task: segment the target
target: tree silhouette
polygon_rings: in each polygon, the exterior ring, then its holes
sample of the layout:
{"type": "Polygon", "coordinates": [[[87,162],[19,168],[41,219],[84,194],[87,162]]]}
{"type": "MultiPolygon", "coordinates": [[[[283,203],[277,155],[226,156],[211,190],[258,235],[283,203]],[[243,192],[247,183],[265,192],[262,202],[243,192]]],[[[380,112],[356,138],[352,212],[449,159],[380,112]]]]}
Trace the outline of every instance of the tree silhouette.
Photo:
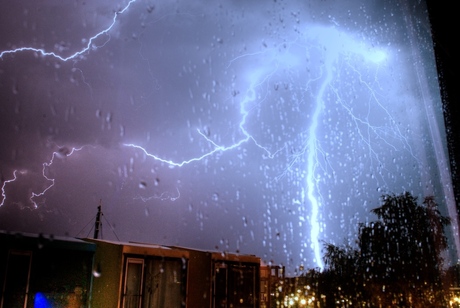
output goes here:
{"type": "Polygon", "coordinates": [[[325,248],[325,252],[324,258],[327,269],[321,274],[320,293],[326,295],[326,307],[355,307],[361,305],[357,305],[362,299],[364,293],[363,284],[363,277],[358,274],[357,270],[359,267],[360,255],[358,250],[348,245],[341,247],[326,243],[325,248]]]}
{"type": "Polygon", "coordinates": [[[433,197],[426,197],[422,205],[417,204],[417,198],[407,192],[400,195],[382,195],[382,206],[371,211],[378,216],[378,221],[360,227],[359,244],[362,260],[361,264],[366,288],[370,293],[375,294],[379,305],[388,306],[401,306],[420,307],[439,306],[442,296],[441,274],[442,266],[441,252],[447,248],[447,239],[444,233],[444,227],[450,223],[449,219],[441,215],[433,197]]]}
{"type": "Polygon", "coordinates": [[[359,225],[358,249],[354,249],[348,246],[338,247],[331,244],[325,244],[325,262],[328,268],[324,271],[322,280],[325,284],[322,288],[332,290],[326,296],[334,299],[326,301],[336,303],[344,299],[353,302],[353,306],[365,304],[377,307],[433,307],[446,306],[441,278],[443,261],[441,254],[447,247],[447,239],[443,230],[450,222],[449,218],[442,216],[433,197],[426,197],[420,206],[417,202],[417,198],[406,192],[400,195],[388,194],[381,197],[382,205],[370,211],[377,216],[377,220],[370,223],[359,225]]]}

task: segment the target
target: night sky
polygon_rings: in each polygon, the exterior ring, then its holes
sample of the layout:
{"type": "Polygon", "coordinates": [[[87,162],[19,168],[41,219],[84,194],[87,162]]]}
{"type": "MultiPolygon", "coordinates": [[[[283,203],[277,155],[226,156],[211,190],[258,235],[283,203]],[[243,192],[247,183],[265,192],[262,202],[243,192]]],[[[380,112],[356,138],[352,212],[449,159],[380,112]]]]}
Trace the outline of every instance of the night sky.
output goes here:
{"type": "Polygon", "coordinates": [[[321,251],[323,242],[355,244],[358,223],[376,219],[368,211],[380,205],[381,194],[409,191],[420,198],[434,194],[443,214],[456,220],[440,88],[426,6],[416,1],[347,1],[346,5],[338,1],[199,1],[61,1],[0,1],[0,169],[3,182],[0,212],[0,229],[83,237],[90,236],[97,207],[102,199],[104,238],[254,254],[271,263],[286,265],[290,272],[300,265],[322,268],[321,251]]]}

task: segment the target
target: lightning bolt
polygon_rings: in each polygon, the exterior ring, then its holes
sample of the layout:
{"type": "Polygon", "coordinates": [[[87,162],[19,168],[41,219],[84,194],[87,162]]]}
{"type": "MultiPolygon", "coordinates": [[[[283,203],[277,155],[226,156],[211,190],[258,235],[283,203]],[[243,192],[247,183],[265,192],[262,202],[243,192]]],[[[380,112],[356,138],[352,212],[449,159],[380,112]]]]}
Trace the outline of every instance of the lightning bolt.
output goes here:
{"type": "Polygon", "coordinates": [[[4,180],[2,174],[2,185],[1,192],[3,199],[2,197],[2,202],[0,204],[0,208],[4,204],[7,198],[5,190],[6,185],[9,183],[13,182],[17,179],[16,172],[17,174],[17,170],[14,170],[13,174],[13,178],[9,180],[4,180]]]}
{"type": "MultiPolygon", "coordinates": [[[[334,82],[337,77],[339,66],[339,59],[344,58],[347,63],[349,54],[364,58],[367,62],[378,64],[386,59],[386,53],[382,50],[369,51],[368,47],[332,27],[330,28],[316,27],[307,32],[305,37],[310,45],[304,47],[308,54],[309,49],[318,49],[322,54],[322,64],[319,76],[308,80],[305,87],[307,93],[311,95],[313,102],[312,108],[309,112],[309,123],[307,127],[305,141],[301,150],[293,155],[293,158],[285,173],[304,156],[306,161],[305,172],[305,188],[306,194],[302,191],[302,199],[306,198],[311,208],[309,219],[310,248],[313,252],[314,261],[320,269],[324,268],[321,253],[320,234],[323,229],[320,220],[320,209],[322,205],[322,197],[319,185],[322,177],[318,174],[318,168],[335,171],[327,160],[327,155],[321,147],[320,140],[318,136],[320,123],[326,103],[336,101],[346,112],[355,124],[356,129],[374,157],[378,160],[378,154],[373,151],[369,135],[380,136],[381,128],[371,125],[369,121],[354,114],[352,109],[342,101],[339,93],[334,86],[334,82]],[[319,83],[319,88],[315,92],[312,87],[312,83],[319,83]],[[360,130],[360,125],[367,127],[367,135],[360,130]],[[320,155],[325,158],[327,166],[320,162],[320,155]]],[[[410,149],[408,142],[395,124],[390,114],[379,101],[371,87],[363,81],[358,70],[352,66],[352,70],[356,73],[361,84],[365,86],[371,94],[372,99],[385,113],[392,120],[391,131],[396,131],[395,135],[398,140],[402,140],[406,147],[410,149]]],[[[305,221],[305,217],[299,217],[301,222],[305,221]]],[[[294,203],[300,205],[300,200],[294,203]]],[[[284,63],[289,60],[280,60],[284,63]]],[[[291,57],[291,55],[282,55],[291,57]]],[[[390,142],[386,141],[390,146],[390,142]]]]}
{"type": "Polygon", "coordinates": [[[201,155],[187,160],[180,161],[176,161],[165,159],[151,153],[143,147],[137,144],[127,143],[121,145],[141,150],[145,155],[156,160],[167,164],[171,166],[181,167],[191,163],[200,161],[216,153],[229,151],[237,148],[249,141],[253,141],[256,146],[263,150],[263,152],[270,158],[272,158],[283,149],[279,149],[274,152],[260,144],[257,140],[246,128],[247,117],[250,115],[251,108],[249,108],[252,102],[256,101],[256,92],[257,87],[265,83],[269,76],[268,74],[262,81],[251,84],[248,89],[244,98],[240,103],[240,109],[241,119],[239,123],[239,128],[243,136],[240,140],[227,146],[217,144],[207,136],[201,130],[197,129],[197,133],[205,139],[213,148],[201,155]]]}
{"type": "MultiPolygon", "coordinates": [[[[130,0],[122,9],[115,12],[112,19],[112,22],[104,29],[88,39],[87,45],[82,49],[66,57],[53,52],[42,49],[31,47],[21,47],[0,52],[0,59],[3,59],[5,55],[25,52],[30,51],[38,53],[44,56],[49,56],[65,62],[77,58],[87,52],[105,46],[111,38],[109,33],[117,22],[119,16],[127,11],[132,4],[138,0],[130,0]],[[109,36],[106,42],[100,46],[95,46],[95,40],[105,35],[109,36]]],[[[37,193],[34,191],[29,199],[35,208],[39,206],[34,199],[43,196],[47,191],[53,187],[55,183],[55,179],[51,178],[46,175],[46,170],[53,164],[55,157],[64,155],[65,156],[71,156],[74,152],[82,149],[83,147],[78,148],[73,148],[69,153],[53,152],[50,161],[43,163],[42,175],[50,184],[45,189],[37,193]]],[[[17,170],[15,170],[13,174],[14,176],[12,180],[3,181],[2,186],[2,201],[0,204],[1,207],[5,202],[6,198],[5,186],[10,183],[14,182],[17,178],[16,176],[17,170]]]]}
{"type": "MultiPolygon", "coordinates": [[[[372,148],[371,136],[383,141],[391,147],[396,148],[391,142],[386,140],[385,136],[388,131],[394,132],[392,137],[404,144],[404,146],[411,154],[415,158],[407,140],[400,130],[390,113],[379,100],[371,86],[363,80],[360,72],[349,63],[349,55],[357,56],[377,66],[386,59],[387,54],[384,50],[378,49],[369,50],[370,48],[333,27],[328,28],[319,27],[308,30],[304,38],[312,45],[304,46],[306,51],[316,48],[323,54],[320,76],[307,81],[305,87],[313,99],[313,106],[309,113],[309,123],[307,127],[305,141],[301,150],[293,155],[286,171],[290,169],[300,158],[305,157],[306,162],[305,171],[305,195],[302,191],[302,198],[306,197],[311,208],[309,221],[310,245],[314,255],[314,261],[321,270],[324,266],[321,255],[320,234],[323,229],[320,220],[320,209],[322,205],[322,197],[319,185],[321,178],[318,172],[318,168],[334,171],[330,163],[326,161],[327,167],[320,162],[319,155],[327,158],[327,154],[321,148],[320,139],[318,138],[320,122],[326,103],[335,100],[346,112],[355,126],[356,130],[361,138],[368,147],[372,157],[378,160],[378,165],[383,165],[380,161],[378,155],[372,148]],[[371,96],[371,100],[389,119],[390,127],[377,127],[371,124],[368,119],[355,115],[352,109],[342,100],[338,91],[334,86],[334,82],[338,76],[340,58],[344,60],[358,77],[359,82],[367,89],[371,96]],[[310,86],[314,83],[319,83],[319,89],[315,91],[310,86]],[[360,126],[366,127],[364,133],[360,126]]],[[[274,54],[276,62],[285,68],[299,65],[299,61],[295,61],[295,56],[289,53],[281,54],[274,54]]],[[[263,83],[267,82],[274,71],[268,73],[266,68],[252,73],[252,78],[263,83]]],[[[259,52],[246,55],[249,56],[260,56],[259,52]]],[[[305,221],[304,217],[299,217],[301,222],[305,221]]],[[[262,146],[251,136],[257,145],[262,146]]],[[[251,85],[250,92],[255,89],[251,85]]],[[[290,44],[298,44],[297,41],[290,44]]],[[[246,118],[248,113],[244,113],[246,118]]],[[[244,126],[240,125],[241,130],[244,126]]]]}
{"type": "Polygon", "coordinates": [[[156,195],[148,197],[144,197],[140,196],[133,199],[139,199],[143,201],[144,203],[149,201],[153,199],[166,200],[175,201],[180,198],[180,191],[176,187],[177,195],[174,196],[170,194],[172,193],[166,192],[164,192],[159,195],[156,195]]]}
{"type": "MultiPolygon", "coordinates": [[[[306,159],[305,174],[305,185],[306,197],[311,207],[311,212],[309,221],[310,245],[314,255],[314,261],[322,270],[324,266],[321,255],[320,234],[323,228],[320,221],[321,195],[319,186],[320,178],[317,171],[319,167],[325,168],[319,161],[319,155],[328,156],[322,149],[318,136],[318,131],[322,114],[326,104],[332,98],[325,98],[328,94],[332,93],[336,100],[345,110],[355,124],[360,136],[368,146],[374,157],[378,159],[377,153],[373,152],[370,137],[361,132],[359,124],[367,126],[367,131],[377,136],[382,128],[371,125],[367,119],[363,119],[355,115],[352,110],[340,99],[340,95],[333,85],[337,72],[338,62],[341,56],[347,58],[347,54],[353,54],[377,65],[386,59],[386,53],[381,50],[366,51],[368,47],[333,28],[314,28],[306,39],[314,46],[304,46],[305,50],[312,48],[324,49],[322,66],[320,76],[311,80],[307,81],[305,88],[310,91],[310,83],[320,83],[319,88],[313,96],[313,108],[310,113],[305,141],[300,152],[294,154],[285,171],[286,173],[302,156],[306,159]]],[[[297,55],[287,52],[283,53],[272,49],[266,51],[243,54],[230,61],[228,68],[234,63],[245,58],[260,57],[267,59],[266,64],[254,69],[247,73],[248,86],[243,99],[239,101],[240,115],[239,130],[243,137],[238,141],[226,146],[217,144],[201,131],[197,131],[211,146],[210,150],[201,155],[186,160],[178,161],[163,158],[151,153],[142,146],[130,143],[124,143],[123,146],[140,150],[148,157],[171,166],[181,167],[188,164],[200,161],[218,152],[226,152],[239,147],[248,142],[252,142],[269,158],[274,158],[286,145],[278,149],[272,150],[262,144],[247,128],[248,121],[252,111],[257,107],[264,104],[269,93],[265,87],[270,81],[273,75],[281,68],[292,68],[301,65],[297,55]],[[266,95],[259,95],[264,91],[266,95]]],[[[391,119],[390,114],[379,101],[371,87],[361,77],[358,70],[352,67],[361,83],[370,91],[373,100],[387,115],[391,119]]],[[[391,129],[399,140],[403,141],[404,137],[395,125],[391,129]]],[[[299,44],[295,40],[289,44],[299,44]]],[[[305,221],[304,217],[299,217],[300,221],[305,221]]]]}
{"type": "Polygon", "coordinates": [[[167,164],[171,166],[181,167],[188,164],[199,161],[218,152],[224,152],[238,147],[249,140],[249,138],[244,138],[237,142],[229,146],[220,146],[215,143],[206,136],[199,130],[197,130],[199,134],[205,138],[208,142],[214,146],[215,148],[197,157],[194,157],[188,160],[178,161],[180,162],[162,158],[156,155],[149,153],[148,150],[143,147],[142,146],[130,143],[126,143],[122,144],[123,146],[138,149],[142,151],[145,155],[156,160],[167,164]]]}
{"type": "Polygon", "coordinates": [[[50,56],[62,61],[66,61],[74,59],[91,50],[92,49],[96,49],[105,45],[110,39],[110,35],[106,42],[101,46],[95,46],[93,42],[103,35],[109,35],[110,30],[113,28],[117,21],[118,17],[126,11],[132,4],[138,0],[130,0],[126,6],[114,14],[111,24],[103,30],[99,32],[95,35],[89,38],[87,45],[82,49],[69,56],[65,57],[54,52],[47,51],[43,49],[40,49],[32,47],[21,47],[10,50],[7,50],[0,52],[0,58],[3,59],[3,55],[12,54],[29,51],[36,52],[44,56],[50,56]]]}
{"type": "Polygon", "coordinates": [[[60,147],[60,149],[59,150],[52,153],[51,158],[48,162],[43,163],[42,174],[43,178],[50,183],[47,187],[40,192],[36,193],[32,192],[30,199],[29,199],[35,208],[39,208],[37,202],[33,200],[38,197],[42,197],[45,193],[55,185],[55,179],[50,177],[46,175],[46,170],[50,168],[54,162],[55,158],[58,157],[70,157],[75,152],[79,151],[85,147],[83,146],[79,148],[72,148],[70,151],[64,147],[60,147]]]}
{"type": "MultiPolygon", "coordinates": [[[[318,138],[319,121],[325,108],[326,103],[335,100],[346,112],[350,117],[352,122],[355,123],[356,130],[373,155],[378,161],[378,155],[373,150],[369,135],[380,136],[379,132],[381,128],[371,125],[368,120],[355,115],[350,107],[343,102],[337,90],[333,84],[337,74],[339,59],[344,58],[347,63],[349,60],[347,54],[357,55],[372,63],[377,64],[386,59],[386,54],[383,50],[379,50],[370,52],[368,47],[358,43],[350,37],[340,32],[334,28],[316,28],[311,31],[315,37],[314,39],[319,46],[323,47],[323,59],[324,63],[321,69],[320,86],[314,98],[314,105],[309,126],[305,145],[301,153],[306,154],[306,195],[311,207],[310,226],[310,245],[314,254],[314,260],[320,269],[325,268],[321,256],[320,237],[320,233],[323,229],[319,217],[322,200],[319,186],[320,178],[317,172],[317,168],[321,165],[318,155],[320,153],[324,154],[320,146],[320,142],[318,138]],[[367,138],[358,125],[364,125],[367,129],[367,138]],[[333,95],[327,96],[332,93],[333,95]]],[[[348,63],[352,69],[358,76],[359,82],[365,86],[371,94],[372,101],[376,103],[380,109],[384,111],[391,120],[391,131],[396,131],[397,140],[402,140],[405,145],[411,152],[410,147],[389,113],[377,98],[374,91],[367,83],[362,80],[361,75],[358,70],[353,67],[348,63]]],[[[386,141],[389,146],[391,142],[386,141]]]]}
{"type": "MultiPolygon", "coordinates": [[[[49,161],[42,164],[42,177],[49,183],[44,189],[39,192],[32,192],[29,199],[34,208],[38,208],[38,203],[34,199],[45,195],[47,191],[51,189],[55,184],[55,179],[48,176],[47,171],[53,164],[56,157],[64,158],[65,157],[69,157],[78,151],[82,150],[85,146],[77,148],[73,148],[70,150],[64,147],[60,147],[58,151],[53,152],[49,161]]],[[[18,180],[17,174],[18,172],[22,175],[28,174],[26,171],[22,171],[14,170],[13,174],[13,178],[8,180],[2,180],[2,189],[1,187],[2,202],[0,203],[0,207],[4,205],[7,199],[6,189],[6,185],[10,184],[18,180]]]]}
{"type": "Polygon", "coordinates": [[[320,203],[316,195],[317,187],[318,183],[315,175],[316,171],[318,158],[317,157],[317,133],[319,117],[324,107],[324,94],[332,79],[332,67],[334,58],[329,56],[325,64],[326,70],[326,77],[321,86],[317,96],[314,110],[312,116],[312,120],[308,132],[307,144],[305,150],[307,154],[306,187],[307,189],[307,196],[310,202],[312,208],[311,213],[310,226],[311,224],[310,236],[312,248],[314,252],[315,261],[322,271],[324,266],[321,255],[321,249],[319,241],[320,225],[318,220],[320,203]]]}
{"type": "MultiPolygon", "coordinates": [[[[283,148],[273,151],[259,143],[257,139],[247,130],[246,126],[248,118],[254,108],[253,104],[256,102],[257,105],[262,104],[265,99],[258,101],[257,96],[257,89],[261,86],[267,83],[271,76],[277,71],[278,67],[275,67],[267,72],[266,68],[256,72],[252,72],[250,79],[252,81],[248,88],[244,97],[239,103],[240,109],[240,121],[238,124],[239,130],[242,136],[239,140],[227,146],[218,144],[211,139],[201,130],[197,128],[197,133],[211,146],[210,150],[205,152],[199,156],[193,157],[187,160],[177,161],[166,159],[151,153],[143,146],[131,143],[123,143],[122,145],[126,147],[130,147],[141,151],[148,157],[173,167],[181,167],[192,163],[201,161],[206,158],[220,152],[226,152],[238,148],[248,142],[252,142],[269,158],[274,158],[283,148]]],[[[227,68],[231,66],[233,62],[243,57],[259,55],[262,53],[255,53],[253,54],[240,56],[232,60],[227,68]]],[[[146,199],[142,198],[143,201],[150,200],[151,198],[146,199]]],[[[178,197],[175,198],[171,198],[174,202],[178,197]]],[[[158,198],[156,195],[152,198],[158,198]]],[[[179,190],[178,193],[180,197],[179,190]]]]}

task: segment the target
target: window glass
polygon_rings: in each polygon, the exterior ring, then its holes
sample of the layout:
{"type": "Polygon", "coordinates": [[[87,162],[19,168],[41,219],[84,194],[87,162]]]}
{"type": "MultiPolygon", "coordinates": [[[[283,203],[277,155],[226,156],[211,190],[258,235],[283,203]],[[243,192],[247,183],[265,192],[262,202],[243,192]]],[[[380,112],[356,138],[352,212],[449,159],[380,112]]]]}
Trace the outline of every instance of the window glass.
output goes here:
{"type": "Polygon", "coordinates": [[[123,307],[129,308],[132,307],[139,307],[142,300],[143,271],[144,267],[144,263],[142,259],[138,259],[128,258],[126,264],[125,281],[123,299],[123,307]]]}
{"type": "Polygon", "coordinates": [[[184,271],[182,267],[182,260],[172,260],[150,259],[146,263],[146,268],[144,288],[144,293],[142,307],[182,307],[185,302],[185,295],[182,291],[186,289],[183,286],[183,275],[184,271]]]}
{"type": "MultiPolygon", "coordinates": [[[[458,262],[457,213],[452,183],[442,104],[427,8],[424,1],[218,1],[3,1],[0,5],[0,166],[1,172],[0,227],[7,230],[77,236],[88,235],[100,200],[104,214],[102,235],[105,239],[154,243],[260,256],[267,264],[283,266],[285,276],[326,269],[327,243],[359,248],[360,232],[380,219],[374,210],[384,203],[382,196],[401,196],[407,192],[420,204],[432,196],[440,215],[451,220],[445,227],[447,246],[442,252],[445,267],[458,262]]],[[[142,290],[137,279],[143,265],[133,262],[126,269],[128,293],[136,303],[142,290]]],[[[175,273],[177,264],[164,265],[168,273],[175,273]]],[[[168,281],[174,281],[174,276],[163,276],[168,281]]],[[[225,268],[225,276],[234,273],[225,268]]]]}

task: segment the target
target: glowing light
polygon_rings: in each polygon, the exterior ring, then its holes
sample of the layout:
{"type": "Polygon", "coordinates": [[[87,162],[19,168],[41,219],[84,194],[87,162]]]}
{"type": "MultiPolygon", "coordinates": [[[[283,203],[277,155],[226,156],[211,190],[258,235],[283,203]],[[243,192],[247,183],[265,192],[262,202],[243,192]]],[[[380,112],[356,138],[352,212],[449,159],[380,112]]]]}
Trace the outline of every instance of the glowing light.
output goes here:
{"type": "Polygon", "coordinates": [[[52,307],[52,305],[48,300],[45,295],[40,292],[39,292],[35,294],[34,301],[34,307],[41,308],[47,308],[52,307]]]}

